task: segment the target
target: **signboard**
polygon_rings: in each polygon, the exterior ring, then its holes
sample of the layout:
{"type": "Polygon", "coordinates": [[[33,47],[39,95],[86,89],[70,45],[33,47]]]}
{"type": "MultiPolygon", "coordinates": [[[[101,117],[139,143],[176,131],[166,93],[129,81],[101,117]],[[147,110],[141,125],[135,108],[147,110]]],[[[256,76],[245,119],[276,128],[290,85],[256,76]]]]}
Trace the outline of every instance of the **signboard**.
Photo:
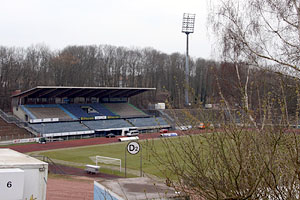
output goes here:
{"type": "Polygon", "coordinates": [[[106,119],[108,117],[104,116],[95,116],[95,120],[102,119],[106,119]]]}
{"type": "Polygon", "coordinates": [[[52,118],[45,118],[41,120],[44,122],[51,122],[52,120],[52,118]]]}
{"type": "Polygon", "coordinates": [[[139,153],[140,149],[140,146],[138,142],[130,142],[130,144],[129,142],[127,146],[127,150],[130,154],[134,155],[138,153],[139,153]]]}
{"type": "Polygon", "coordinates": [[[20,143],[25,143],[36,142],[40,139],[38,138],[28,138],[24,139],[17,139],[13,140],[14,145],[15,144],[20,143]]]}
{"type": "Polygon", "coordinates": [[[120,118],[120,116],[107,116],[107,119],[116,119],[120,118]]]}
{"type": "MultiPolygon", "coordinates": [[[[127,162],[126,149],[127,151],[127,152],[133,155],[134,155],[138,154],[141,149],[142,152],[142,147],[140,146],[138,142],[133,141],[133,142],[128,143],[127,147],[125,149],[125,178],[126,176],[127,162]]],[[[142,173],[142,153],[140,153],[140,174],[141,178],[143,176],[142,173]]]]}
{"type": "Polygon", "coordinates": [[[86,120],[94,120],[96,118],[92,117],[82,117],[79,119],[83,121],[86,120]]]}
{"type": "Polygon", "coordinates": [[[30,119],[29,122],[32,123],[37,123],[48,122],[52,122],[59,121],[59,118],[45,118],[43,119],[30,119]]]}
{"type": "Polygon", "coordinates": [[[12,168],[8,169],[0,169],[0,183],[1,199],[10,200],[16,200],[23,199],[24,185],[24,171],[18,168],[12,168]]]}

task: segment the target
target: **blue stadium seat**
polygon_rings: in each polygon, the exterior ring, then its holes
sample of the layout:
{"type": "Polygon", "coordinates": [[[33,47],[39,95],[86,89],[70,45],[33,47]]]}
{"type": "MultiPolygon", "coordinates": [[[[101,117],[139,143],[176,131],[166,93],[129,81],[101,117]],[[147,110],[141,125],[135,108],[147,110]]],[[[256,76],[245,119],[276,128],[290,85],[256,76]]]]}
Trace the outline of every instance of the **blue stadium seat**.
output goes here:
{"type": "Polygon", "coordinates": [[[83,121],[84,124],[91,129],[95,130],[100,129],[118,128],[131,127],[133,126],[125,120],[123,119],[112,119],[110,120],[106,120],[88,121],[83,121]]]}
{"type": "Polygon", "coordinates": [[[47,123],[33,124],[29,124],[29,126],[38,132],[43,134],[52,133],[72,132],[79,131],[88,131],[89,129],[83,125],[78,122],[59,122],[55,123],[47,123]]]}
{"type": "Polygon", "coordinates": [[[78,118],[85,117],[89,118],[87,117],[104,116],[117,116],[99,103],[94,103],[92,104],[62,104],[61,106],[66,109],[66,110],[70,112],[78,118]],[[92,108],[98,112],[95,113],[88,113],[80,107],[87,106],[92,108]]]}

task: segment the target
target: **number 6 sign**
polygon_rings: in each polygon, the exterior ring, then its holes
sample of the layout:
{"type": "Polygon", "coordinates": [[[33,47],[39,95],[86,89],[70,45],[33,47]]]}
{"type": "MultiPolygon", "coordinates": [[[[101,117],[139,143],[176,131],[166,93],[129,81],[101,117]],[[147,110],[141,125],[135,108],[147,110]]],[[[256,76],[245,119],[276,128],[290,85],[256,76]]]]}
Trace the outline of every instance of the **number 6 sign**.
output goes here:
{"type": "Polygon", "coordinates": [[[7,183],[7,188],[11,188],[12,187],[12,183],[13,182],[9,181],[7,183]]]}

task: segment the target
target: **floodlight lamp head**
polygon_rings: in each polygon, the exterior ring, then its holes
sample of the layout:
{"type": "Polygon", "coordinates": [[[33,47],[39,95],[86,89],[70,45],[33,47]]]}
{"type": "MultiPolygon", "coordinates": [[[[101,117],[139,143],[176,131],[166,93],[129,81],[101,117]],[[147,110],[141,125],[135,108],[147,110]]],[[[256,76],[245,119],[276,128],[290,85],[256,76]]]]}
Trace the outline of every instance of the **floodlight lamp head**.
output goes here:
{"type": "Polygon", "coordinates": [[[195,32],[194,31],[194,26],[195,18],[195,14],[185,13],[183,15],[182,31],[182,32],[187,34],[195,32]]]}

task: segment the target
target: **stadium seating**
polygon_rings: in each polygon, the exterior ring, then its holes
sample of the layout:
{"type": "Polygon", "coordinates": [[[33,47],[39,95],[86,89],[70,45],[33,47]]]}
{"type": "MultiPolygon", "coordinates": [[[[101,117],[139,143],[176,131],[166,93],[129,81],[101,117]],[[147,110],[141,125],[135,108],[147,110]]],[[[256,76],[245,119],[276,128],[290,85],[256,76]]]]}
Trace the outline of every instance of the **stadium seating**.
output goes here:
{"type": "Polygon", "coordinates": [[[116,128],[131,127],[133,126],[126,121],[127,120],[121,119],[113,119],[111,120],[106,120],[88,121],[83,121],[84,124],[88,127],[93,130],[116,128]]]}
{"type": "Polygon", "coordinates": [[[13,123],[9,123],[5,122],[0,116],[0,140],[10,140],[14,139],[29,138],[34,136],[31,133],[24,129],[17,126],[17,125],[13,123]]]}
{"type": "Polygon", "coordinates": [[[117,115],[118,115],[122,118],[137,117],[144,117],[149,116],[139,109],[128,103],[104,103],[103,105],[111,111],[117,115]]]}
{"type": "Polygon", "coordinates": [[[30,105],[22,106],[23,110],[29,115],[31,119],[37,119],[54,118],[58,118],[62,121],[67,120],[77,119],[76,118],[63,110],[61,108],[58,104],[43,104],[39,105],[30,105]]]}
{"type": "Polygon", "coordinates": [[[66,113],[58,107],[38,107],[34,108],[34,107],[32,108],[28,108],[31,112],[37,119],[52,118],[59,118],[61,120],[72,120],[72,118],[66,113]]]}
{"type": "Polygon", "coordinates": [[[78,122],[59,122],[55,123],[46,123],[32,124],[28,125],[36,131],[43,134],[52,133],[72,132],[79,131],[88,131],[89,129],[85,126],[82,124],[78,122]]]}
{"type": "Polygon", "coordinates": [[[59,118],[59,121],[64,121],[77,120],[81,118],[89,118],[99,116],[119,116],[122,118],[145,117],[149,116],[139,109],[132,105],[127,103],[106,103],[102,104],[98,103],[94,103],[90,104],[56,104],[24,105],[20,106],[28,116],[32,119],[58,118],[59,118]],[[95,112],[88,112],[85,110],[90,107],[95,112]],[[84,106],[86,109],[83,109],[84,106]]]}
{"type": "Polygon", "coordinates": [[[105,116],[116,116],[115,114],[108,109],[102,105],[98,103],[92,103],[94,104],[90,104],[92,108],[96,109],[98,112],[105,116]]]}
{"type": "Polygon", "coordinates": [[[160,127],[158,128],[169,126],[167,122],[161,117],[153,118],[155,117],[150,117],[139,109],[128,103],[107,103],[99,104],[101,103],[81,104],[60,104],[38,105],[26,105],[21,107],[28,115],[30,119],[34,119],[37,121],[32,121],[29,125],[30,128],[40,134],[46,137],[85,134],[89,134],[94,133],[94,131],[106,129],[117,129],[135,127],[160,127]],[[37,119],[48,119],[50,118],[59,118],[59,121],[39,121],[37,119]],[[103,116],[107,117],[107,119],[103,118],[99,118],[103,116]],[[78,122],[80,118],[81,122],[78,122]]]}
{"type": "Polygon", "coordinates": [[[100,104],[98,103],[94,103],[92,104],[62,104],[61,106],[65,109],[70,112],[78,118],[85,117],[105,116],[115,116],[115,114],[111,112],[100,104]],[[89,113],[82,109],[82,107],[90,107],[92,108],[97,112],[93,113],[89,113]]]}
{"type": "Polygon", "coordinates": [[[163,118],[159,117],[155,118],[151,117],[147,118],[132,118],[127,120],[129,121],[137,127],[154,127],[163,126],[167,126],[168,124],[163,118]]]}
{"type": "Polygon", "coordinates": [[[87,114],[89,113],[84,112],[84,110],[82,110],[78,104],[62,104],[62,107],[66,109],[66,110],[70,112],[78,118],[85,117],[91,117],[87,114]]]}

